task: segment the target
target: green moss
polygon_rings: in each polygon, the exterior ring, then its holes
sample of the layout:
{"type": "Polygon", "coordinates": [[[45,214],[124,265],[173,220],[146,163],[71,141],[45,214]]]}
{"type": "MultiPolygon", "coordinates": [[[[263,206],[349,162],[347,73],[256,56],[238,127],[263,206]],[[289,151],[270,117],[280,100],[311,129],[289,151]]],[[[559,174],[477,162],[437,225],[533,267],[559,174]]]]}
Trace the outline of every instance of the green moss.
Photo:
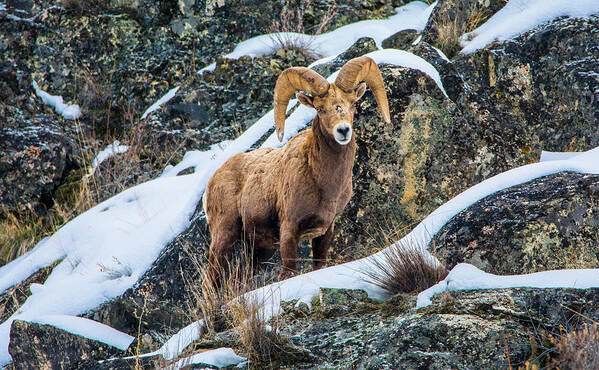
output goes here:
{"type": "Polygon", "coordinates": [[[403,295],[399,294],[392,297],[382,302],[378,306],[378,311],[384,316],[396,316],[406,312],[410,307],[410,301],[403,295]]]}
{"type": "Polygon", "coordinates": [[[316,295],[312,298],[311,303],[311,304],[313,308],[318,307],[320,307],[321,304],[319,295],[316,295]]]}

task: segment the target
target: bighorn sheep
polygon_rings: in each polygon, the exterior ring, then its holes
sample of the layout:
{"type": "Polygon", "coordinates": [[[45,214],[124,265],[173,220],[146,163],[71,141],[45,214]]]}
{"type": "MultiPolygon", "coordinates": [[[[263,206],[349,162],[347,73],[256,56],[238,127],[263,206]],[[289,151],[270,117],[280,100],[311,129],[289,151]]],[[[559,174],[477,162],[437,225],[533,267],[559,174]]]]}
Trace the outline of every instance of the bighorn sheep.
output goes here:
{"type": "Polygon", "coordinates": [[[253,248],[255,262],[270,258],[279,245],[283,264],[280,280],[295,273],[298,242],[302,239],[312,238],[313,270],[326,266],[329,244],[333,235],[335,216],[341,213],[352,195],[352,171],[357,146],[352,130],[356,101],[362,97],[368,84],[374,95],[385,122],[390,123],[388,103],[382,76],[375,62],[370,57],[360,57],[347,61],[333,84],[314,71],[303,67],[288,68],[278,78],[274,92],[274,109],[276,134],[281,142],[283,138],[286,108],[293,94],[297,92],[297,98],[304,105],[316,109],[317,113],[310,128],[298,134],[282,147],[277,149],[260,149],[233,156],[210,179],[203,197],[203,204],[212,238],[209,250],[209,265],[211,269],[222,268],[231,257],[233,244],[242,237],[253,248]]]}

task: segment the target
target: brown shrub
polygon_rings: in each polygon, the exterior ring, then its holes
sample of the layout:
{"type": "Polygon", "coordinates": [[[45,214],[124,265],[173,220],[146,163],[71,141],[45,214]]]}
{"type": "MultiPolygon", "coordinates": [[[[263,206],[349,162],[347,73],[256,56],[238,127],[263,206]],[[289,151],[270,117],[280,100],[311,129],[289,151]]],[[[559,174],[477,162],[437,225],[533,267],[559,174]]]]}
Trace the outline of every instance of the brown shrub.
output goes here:
{"type": "Polygon", "coordinates": [[[459,14],[451,19],[448,13],[444,14],[436,23],[437,35],[435,45],[444,52],[447,57],[451,58],[458,54],[461,49],[460,37],[466,33],[472,32],[486,21],[492,14],[490,10],[479,6],[478,2],[472,2],[470,6],[466,11],[465,15],[459,14]]]}
{"type": "MultiPolygon", "coordinates": [[[[314,37],[306,38],[298,36],[280,33],[296,33],[305,34],[304,23],[304,19],[306,12],[311,6],[311,0],[300,0],[298,7],[294,8],[283,7],[278,19],[272,21],[268,29],[268,33],[272,34],[271,38],[277,50],[282,49],[295,50],[302,53],[316,57],[321,57],[311,47],[314,37]]],[[[321,34],[327,27],[336,13],[336,5],[332,4],[327,11],[312,34],[314,36],[321,34]]]]}
{"type": "Polygon", "coordinates": [[[0,220],[0,266],[11,261],[31,249],[43,238],[51,235],[70,220],[99,203],[130,187],[155,178],[176,155],[178,160],[182,155],[180,141],[174,140],[165,144],[159,144],[155,134],[144,122],[137,119],[139,115],[130,105],[125,111],[124,131],[118,138],[122,144],[130,147],[127,151],[103,162],[94,169],[91,165],[95,156],[109,144],[115,141],[118,137],[108,134],[98,138],[94,132],[78,126],[77,151],[80,157],[76,162],[84,164],[82,168],[71,171],[66,180],[53,194],[52,204],[45,212],[27,211],[17,214],[4,211],[0,220]]]}
{"type": "Polygon", "coordinates": [[[263,314],[264,301],[245,294],[263,285],[268,276],[254,274],[251,254],[246,247],[242,245],[241,252],[228,265],[225,272],[220,271],[217,275],[223,280],[215,284],[215,277],[209,274],[216,269],[208,269],[197,256],[191,256],[194,263],[202,272],[202,285],[187,285],[196,304],[196,309],[200,314],[195,319],[203,318],[208,333],[213,335],[218,332],[233,328],[237,332],[240,345],[237,352],[251,359],[254,366],[273,365],[283,355],[288,353],[290,345],[287,340],[279,334],[280,322],[277,317],[267,321],[263,314]]]}
{"type": "Polygon", "coordinates": [[[570,332],[562,336],[556,346],[559,358],[555,360],[555,364],[558,368],[567,369],[599,369],[599,325],[596,323],[585,325],[578,330],[570,332]]]}

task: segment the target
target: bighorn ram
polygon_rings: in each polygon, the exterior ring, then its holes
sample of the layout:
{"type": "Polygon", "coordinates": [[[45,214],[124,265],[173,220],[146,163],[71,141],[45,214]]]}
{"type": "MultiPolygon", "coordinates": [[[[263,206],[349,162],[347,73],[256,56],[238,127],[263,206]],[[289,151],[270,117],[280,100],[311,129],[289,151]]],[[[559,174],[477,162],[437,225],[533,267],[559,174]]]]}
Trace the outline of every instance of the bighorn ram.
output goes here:
{"type": "Polygon", "coordinates": [[[203,202],[212,238],[209,253],[210,269],[222,268],[231,257],[234,243],[242,237],[254,250],[254,261],[270,258],[279,245],[283,264],[280,280],[295,273],[298,242],[306,237],[312,239],[313,270],[326,266],[329,244],[333,235],[335,216],[341,213],[352,195],[352,171],[357,146],[352,130],[356,101],[364,95],[367,83],[373,92],[385,122],[390,123],[388,103],[381,73],[374,61],[368,57],[360,57],[347,61],[333,84],[315,72],[302,66],[286,69],[278,78],[274,93],[275,128],[279,141],[283,139],[286,108],[294,92],[301,103],[316,110],[317,114],[312,123],[312,127],[298,134],[282,147],[277,149],[261,149],[233,156],[210,179],[203,197],[203,202]]]}

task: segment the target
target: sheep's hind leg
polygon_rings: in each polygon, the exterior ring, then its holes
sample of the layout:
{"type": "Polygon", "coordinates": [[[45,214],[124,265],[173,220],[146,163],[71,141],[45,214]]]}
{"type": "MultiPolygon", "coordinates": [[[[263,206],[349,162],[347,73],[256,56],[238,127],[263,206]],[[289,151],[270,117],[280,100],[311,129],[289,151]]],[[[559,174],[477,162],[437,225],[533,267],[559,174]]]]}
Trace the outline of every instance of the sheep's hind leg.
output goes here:
{"type": "Polygon", "coordinates": [[[281,273],[279,275],[279,280],[283,280],[293,276],[297,273],[296,263],[297,257],[297,251],[299,240],[299,238],[296,225],[292,223],[287,222],[281,224],[280,235],[280,251],[283,265],[281,273]]]}
{"type": "Polygon", "coordinates": [[[329,247],[333,235],[334,229],[334,220],[324,234],[316,238],[312,239],[313,268],[313,270],[317,270],[326,267],[327,260],[329,247]]]}

